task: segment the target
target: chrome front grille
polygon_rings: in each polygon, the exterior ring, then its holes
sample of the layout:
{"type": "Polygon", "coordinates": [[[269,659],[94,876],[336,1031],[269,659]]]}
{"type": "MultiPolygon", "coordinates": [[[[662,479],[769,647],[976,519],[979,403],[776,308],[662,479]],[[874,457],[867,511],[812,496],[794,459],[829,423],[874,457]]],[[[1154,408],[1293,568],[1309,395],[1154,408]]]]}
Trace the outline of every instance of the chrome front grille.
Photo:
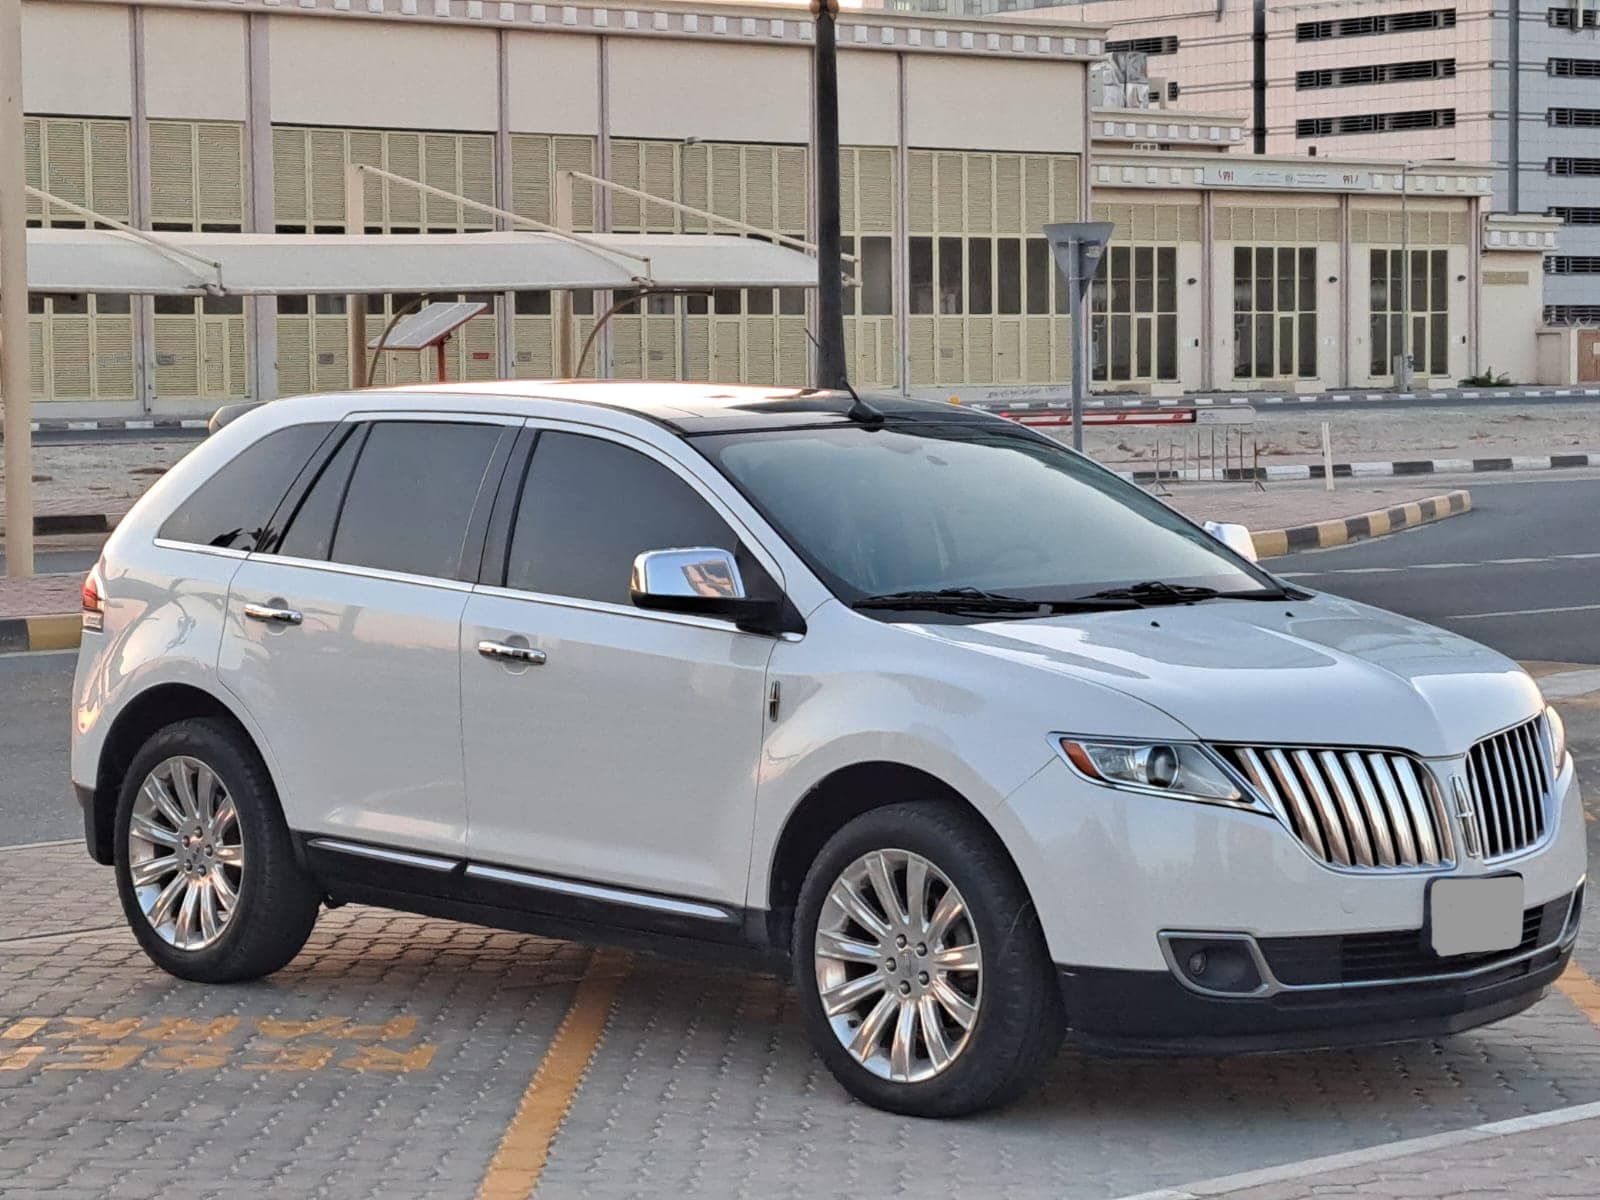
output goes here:
{"type": "Polygon", "coordinates": [[[1427,770],[1406,754],[1387,751],[1273,747],[1219,746],[1225,757],[1248,781],[1313,855],[1331,865],[1368,869],[1412,869],[1453,863],[1454,853],[1449,824],[1437,790],[1427,770]]]}
{"type": "Polygon", "coordinates": [[[1467,757],[1467,775],[1476,825],[1486,861],[1512,855],[1539,842],[1546,835],[1548,802],[1551,790],[1551,771],[1546,733],[1542,718],[1536,718],[1474,744],[1467,757]]]}

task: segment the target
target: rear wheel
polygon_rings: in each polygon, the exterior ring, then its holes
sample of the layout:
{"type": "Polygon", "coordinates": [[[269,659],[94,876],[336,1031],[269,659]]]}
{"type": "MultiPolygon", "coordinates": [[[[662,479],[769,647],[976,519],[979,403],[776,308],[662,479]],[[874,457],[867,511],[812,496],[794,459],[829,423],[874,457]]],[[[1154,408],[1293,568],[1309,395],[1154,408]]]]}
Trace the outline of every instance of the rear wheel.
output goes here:
{"type": "Polygon", "coordinates": [[[1065,1029],[1055,977],[1032,904],[1014,868],[991,832],[958,804],[935,802],[893,805],[867,813],[841,829],[823,848],[801,888],[793,949],[794,970],[812,1040],[836,1077],[851,1093],[875,1106],[911,1115],[956,1116],[1000,1105],[1020,1094],[1055,1053],[1065,1029]]]}
{"type": "Polygon", "coordinates": [[[231,725],[214,718],[179,722],[156,733],[136,754],[122,786],[115,823],[115,870],[124,911],[142,948],[155,963],[176,976],[207,983],[254,979],[279,969],[299,953],[314,923],[321,898],[314,882],[299,869],[271,781],[254,747],[231,725]]]}

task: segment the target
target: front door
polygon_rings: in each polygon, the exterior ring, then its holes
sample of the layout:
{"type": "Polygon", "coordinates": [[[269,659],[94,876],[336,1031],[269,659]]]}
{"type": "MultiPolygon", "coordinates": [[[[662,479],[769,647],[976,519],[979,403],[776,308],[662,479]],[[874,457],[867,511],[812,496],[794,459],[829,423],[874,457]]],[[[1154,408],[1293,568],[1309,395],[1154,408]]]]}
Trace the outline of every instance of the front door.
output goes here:
{"type": "Polygon", "coordinates": [[[739,553],[748,587],[776,587],[698,484],[652,449],[610,435],[540,431],[520,493],[507,502],[508,529],[498,562],[492,532],[484,584],[469,599],[462,625],[463,732],[470,819],[469,848],[475,872],[503,864],[509,882],[532,883],[533,895],[559,893],[608,900],[692,916],[696,906],[650,896],[709,902],[729,913],[742,906],[749,862],[758,757],[763,733],[765,676],[773,639],[739,631],[724,620],[641,611],[629,599],[633,559],[645,550],[716,545],[739,553]],[[528,652],[511,658],[499,646],[528,652]]]}
{"type": "Polygon", "coordinates": [[[488,504],[515,430],[498,423],[388,419],[371,425],[355,423],[298,504],[281,539],[246,560],[233,578],[219,668],[221,678],[264,734],[278,768],[284,810],[291,828],[373,847],[393,847],[463,856],[466,810],[460,747],[459,628],[478,558],[469,552],[472,513],[488,504]]]}

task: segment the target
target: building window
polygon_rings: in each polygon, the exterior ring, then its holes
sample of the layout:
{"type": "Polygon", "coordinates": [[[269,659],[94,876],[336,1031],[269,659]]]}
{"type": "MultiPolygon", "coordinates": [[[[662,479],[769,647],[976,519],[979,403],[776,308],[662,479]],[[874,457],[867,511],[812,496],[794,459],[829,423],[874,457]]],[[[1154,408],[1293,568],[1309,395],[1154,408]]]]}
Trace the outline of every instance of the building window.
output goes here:
{"type": "Polygon", "coordinates": [[[1600,225],[1600,207],[1588,206],[1554,206],[1547,209],[1547,215],[1559,218],[1566,224],[1575,225],[1600,225]]]}
{"type": "Polygon", "coordinates": [[[1548,23],[1551,27],[1570,29],[1592,29],[1597,27],[1597,12],[1594,8],[1580,9],[1572,7],[1552,7],[1547,10],[1548,23]]]}
{"type": "Polygon", "coordinates": [[[1336,20],[1325,20],[1299,23],[1296,27],[1296,41],[1309,41],[1377,35],[1435,29],[1452,28],[1456,26],[1456,12],[1453,8],[1429,10],[1418,12],[1356,17],[1336,20]]]}
{"type": "Polygon", "coordinates": [[[1168,55],[1176,53],[1179,47],[1179,39],[1174,35],[1166,35],[1107,41],[1104,47],[1108,53],[1133,52],[1143,53],[1150,56],[1168,55]]]}
{"type": "Polygon", "coordinates": [[[1167,83],[1166,99],[1170,102],[1175,101],[1179,98],[1180,92],[1180,86],[1178,82],[1170,79],[1167,83]]]}
{"type": "Polygon", "coordinates": [[[1438,109],[1383,113],[1366,113],[1328,118],[1303,118],[1296,121],[1296,137],[1303,138],[1358,134],[1365,134],[1454,127],[1456,123],[1455,109],[1438,109]]]}
{"type": "Polygon", "coordinates": [[[1448,258],[1445,249],[1412,250],[1409,292],[1402,271],[1404,261],[1401,250],[1373,249],[1370,256],[1371,375],[1384,378],[1392,374],[1392,357],[1401,353],[1405,314],[1410,311],[1411,333],[1408,349],[1417,370],[1430,375],[1448,375],[1448,258]]]}
{"type": "Polygon", "coordinates": [[[1234,248],[1234,321],[1235,377],[1240,379],[1309,378],[1317,374],[1316,248],[1312,247],[1238,246],[1234,248]]]}
{"type": "Polygon", "coordinates": [[[1551,126],[1562,127],[1600,127],[1600,109],[1590,108],[1564,108],[1550,108],[1547,113],[1547,121],[1551,126]]]}
{"type": "Polygon", "coordinates": [[[1600,176],[1600,158],[1553,157],[1547,160],[1547,173],[1556,176],[1600,176]]]}
{"type": "Polygon", "coordinates": [[[1544,258],[1544,269],[1546,274],[1574,274],[1593,275],[1600,274],[1600,255],[1551,255],[1544,258]]]}
{"type": "Polygon", "coordinates": [[[1092,286],[1091,300],[1094,380],[1104,382],[1173,381],[1177,380],[1177,287],[1176,246],[1111,245],[1092,286]]]}
{"type": "Polygon", "coordinates": [[[1547,59],[1547,69],[1550,76],[1564,78],[1600,78],[1600,59],[1560,58],[1547,59]]]}
{"type": "Polygon", "coordinates": [[[1296,79],[1296,89],[1303,90],[1455,77],[1456,73],[1455,59],[1436,59],[1392,63],[1355,65],[1346,67],[1298,71],[1296,79]]]}
{"type": "Polygon", "coordinates": [[[1593,325],[1600,324],[1600,305],[1550,305],[1545,307],[1544,320],[1546,324],[1557,325],[1569,325],[1578,324],[1593,325]]]}
{"type": "Polygon", "coordinates": [[[848,316],[858,315],[859,298],[859,315],[870,316],[888,315],[892,313],[893,281],[892,242],[889,236],[866,236],[861,238],[857,250],[857,238],[846,236],[840,240],[843,253],[859,256],[855,264],[855,274],[859,286],[845,288],[844,313],[848,316]]]}

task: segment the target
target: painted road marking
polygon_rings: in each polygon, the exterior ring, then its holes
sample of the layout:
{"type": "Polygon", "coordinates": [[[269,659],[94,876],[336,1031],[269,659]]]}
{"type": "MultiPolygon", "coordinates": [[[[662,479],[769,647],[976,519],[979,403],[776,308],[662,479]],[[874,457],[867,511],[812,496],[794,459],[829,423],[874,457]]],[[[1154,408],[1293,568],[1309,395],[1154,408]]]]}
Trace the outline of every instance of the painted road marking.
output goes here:
{"type": "Polygon", "coordinates": [[[437,1046],[415,1040],[420,1026],[416,1017],[403,1016],[377,1023],[358,1023],[340,1015],[293,1021],[266,1017],[250,1020],[232,1016],[211,1019],[127,1017],[23,1016],[15,1018],[0,1017],[0,1073],[36,1068],[53,1071],[123,1071],[137,1066],[157,1070],[218,1070],[232,1066],[254,1071],[313,1071],[328,1068],[366,1072],[409,1073],[426,1069],[435,1057],[437,1046]]]}
{"type": "Polygon", "coordinates": [[[554,1140],[569,1111],[602,1038],[621,985],[632,963],[628,954],[606,949],[595,949],[566,1014],[534,1074],[476,1192],[479,1200],[524,1200],[537,1185],[554,1140]]]}
{"type": "Polygon", "coordinates": [[[1440,618],[1444,620],[1469,620],[1576,612],[1600,610],[1600,604],[1553,607],[1454,615],[1440,618]]]}
{"type": "Polygon", "coordinates": [[[1379,574],[1400,573],[1417,569],[1441,570],[1448,569],[1469,569],[1492,565],[1524,565],[1600,559],[1600,552],[1584,552],[1532,558],[1505,558],[1466,562],[1421,563],[1402,566],[1383,566],[1336,568],[1318,571],[1276,572],[1282,578],[1301,578],[1330,575],[1355,574],[1379,574]]]}
{"type": "Polygon", "coordinates": [[[1257,1170],[1185,1184],[1177,1188],[1162,1189],[1125,1196],[1120,1200],[1200,1200],[1256,1187],[1299,1181],[1313,1175],[1364,1166],[1409,1156],[1448,1149],[1482,1141],[1600,1118],[1600,1103],[1589,1103],[1448,1132],[1408,1139],[1350,1152],[1338,1153],[1257,1170]]]}

